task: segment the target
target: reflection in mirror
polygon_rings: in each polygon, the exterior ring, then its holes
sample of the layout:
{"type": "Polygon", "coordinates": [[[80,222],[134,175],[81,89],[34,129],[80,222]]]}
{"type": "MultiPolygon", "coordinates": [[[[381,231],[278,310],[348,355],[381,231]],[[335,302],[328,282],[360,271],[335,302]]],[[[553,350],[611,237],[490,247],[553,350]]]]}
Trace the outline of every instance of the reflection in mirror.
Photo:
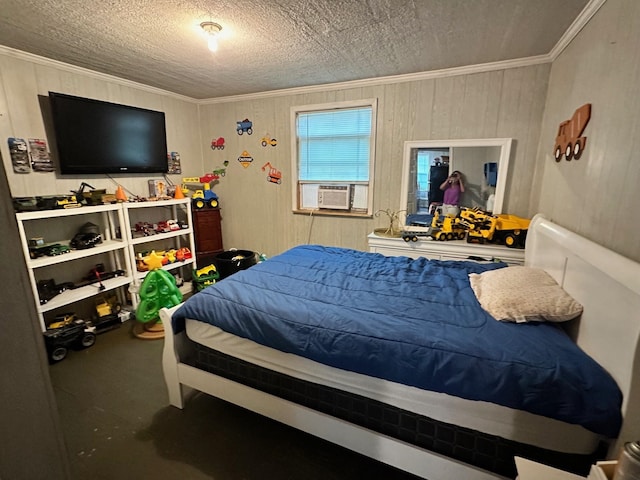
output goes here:
{"type": "Polygon", "coordinates": [[[511,146],[511,139],[500,139],[491,139],[422,141],[406,141],[404,150],[403,179],[400,208],[403,212],[400,219],[401,227],[412,224],[418,225],[430,222],[432,212],[435,207],[443,204],[445,192],[442,188],[446,187],[449,175],[455,171],[459,171],[464,192],[460,192],[458,205],[462,207],[477,207],[493,213],[502,213],[503,200],[511,146]]]}

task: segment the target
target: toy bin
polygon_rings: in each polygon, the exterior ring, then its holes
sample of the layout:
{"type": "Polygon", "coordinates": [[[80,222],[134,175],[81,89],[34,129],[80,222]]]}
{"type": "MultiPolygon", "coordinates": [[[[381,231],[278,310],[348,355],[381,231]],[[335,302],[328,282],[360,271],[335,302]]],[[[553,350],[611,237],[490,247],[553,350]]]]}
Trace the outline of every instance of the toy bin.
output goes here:
{"type": "Polygon", "coordinates": [[[247,250],[229,250],[216,255],[215,261],[221,280],[241,270],[247,269],[257,263],[258,256],[255,252],[247,250]]]}

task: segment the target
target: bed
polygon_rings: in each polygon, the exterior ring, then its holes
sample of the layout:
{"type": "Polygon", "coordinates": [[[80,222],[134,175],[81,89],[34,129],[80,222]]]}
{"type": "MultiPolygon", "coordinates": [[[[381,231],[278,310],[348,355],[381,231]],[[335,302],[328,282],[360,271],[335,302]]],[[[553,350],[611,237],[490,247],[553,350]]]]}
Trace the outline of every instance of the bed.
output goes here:
{"type": "Polygon", "coordinates": [[[163,367],[171,404],[183,409],[190,393],[205,392],[429,480],[458,478],[481,479],[514,478],[513,455],[519,455],[584,474],[595,458],[614,457],[624,442],[640,438],[637,413],[639,397],[637,348],[640,326],[636,312],[640,309],[640,265],[576,235],[539,215],[533,219],[528,236],[524,265],[547,273],[582,311],[578,318],[561,324],[545,322],[498,322],[483,307],[469,279],[486,279],[495,273],[516,272],[515,267],[471,262],[440,262],[359,252],[303,245],[239,273],[192,297],[184,304],[160,312],[166,330],[163,367]],[[429,322],[423,323],[419,304],[408,298],[394,304],[408,288],[420,290],[428,303],[429,322]],[[457,331],[472,332],[470,344],[459,343],[457,331]],[[304,284],[312,276],[315,286],[299,300],[304,284]],[[570,379],[568,391],[560,392],[555,381],[570,379]],[[508,367],[491,378],[488,372],[503,362],[508,367]],[[316,328],[332,322],[334,336],[316,328]],[[517,332],[518,343],[502,336],[506,332],[517,332]],[[428,358],[436,360],[423,366],[414,359],[428,358]],[[500,347],[484,342],[488,338],[498,339],[500,347]],[[450,297],[441,295],[452,287],[456,293],[450,297]],[[367,289],[354,279],[367,278],[367,289]],[[357,343],[359,336],[367,340],[364,348],[357,343]],[[381,351],[390,348],[391,362],[381,351]],[[285,324],[284,332],[275,328],[278,322],[285,324]],[[506,354],[521,356],[504,362],[506,354]],[[400,329],[411,338],[397,336],[400,329]],[[443,278],[432,269],[445,271],[443,278]]]}

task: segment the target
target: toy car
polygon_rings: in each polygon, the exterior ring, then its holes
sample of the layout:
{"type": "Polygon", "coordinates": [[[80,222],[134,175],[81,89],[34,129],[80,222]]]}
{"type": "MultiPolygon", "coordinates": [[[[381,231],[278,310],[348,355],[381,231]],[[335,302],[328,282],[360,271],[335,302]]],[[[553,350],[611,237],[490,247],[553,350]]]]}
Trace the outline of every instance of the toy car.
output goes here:
{"type": "Polygon", "coordinates": [[[57,316],[55,321],[49,325],[47,329],[43,334],[50,363],[56,363],[66,358],[69,348],[83,349],[88,348],[94,345],[96,340],[95,327],[84,320],[80,319],[73,313],[66,313],[57,316]]]}

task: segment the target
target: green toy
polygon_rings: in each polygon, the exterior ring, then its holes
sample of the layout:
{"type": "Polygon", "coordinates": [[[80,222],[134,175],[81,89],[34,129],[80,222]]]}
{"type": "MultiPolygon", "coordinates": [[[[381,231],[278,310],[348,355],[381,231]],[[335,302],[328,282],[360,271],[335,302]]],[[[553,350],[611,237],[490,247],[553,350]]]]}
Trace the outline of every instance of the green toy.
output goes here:
{"type": "Polygon", "coordinates": [[[159,312],[162,307],[170,308],[180,303],[183,298],[181,293],[176,284],[175,278],[167,271],[161,269],[157,269],[149,272],[146,276],[140,288],[139,294],[141,301],[136,310],[136,319],[142,323],[155,322],[159,321],[159,312]]]}

